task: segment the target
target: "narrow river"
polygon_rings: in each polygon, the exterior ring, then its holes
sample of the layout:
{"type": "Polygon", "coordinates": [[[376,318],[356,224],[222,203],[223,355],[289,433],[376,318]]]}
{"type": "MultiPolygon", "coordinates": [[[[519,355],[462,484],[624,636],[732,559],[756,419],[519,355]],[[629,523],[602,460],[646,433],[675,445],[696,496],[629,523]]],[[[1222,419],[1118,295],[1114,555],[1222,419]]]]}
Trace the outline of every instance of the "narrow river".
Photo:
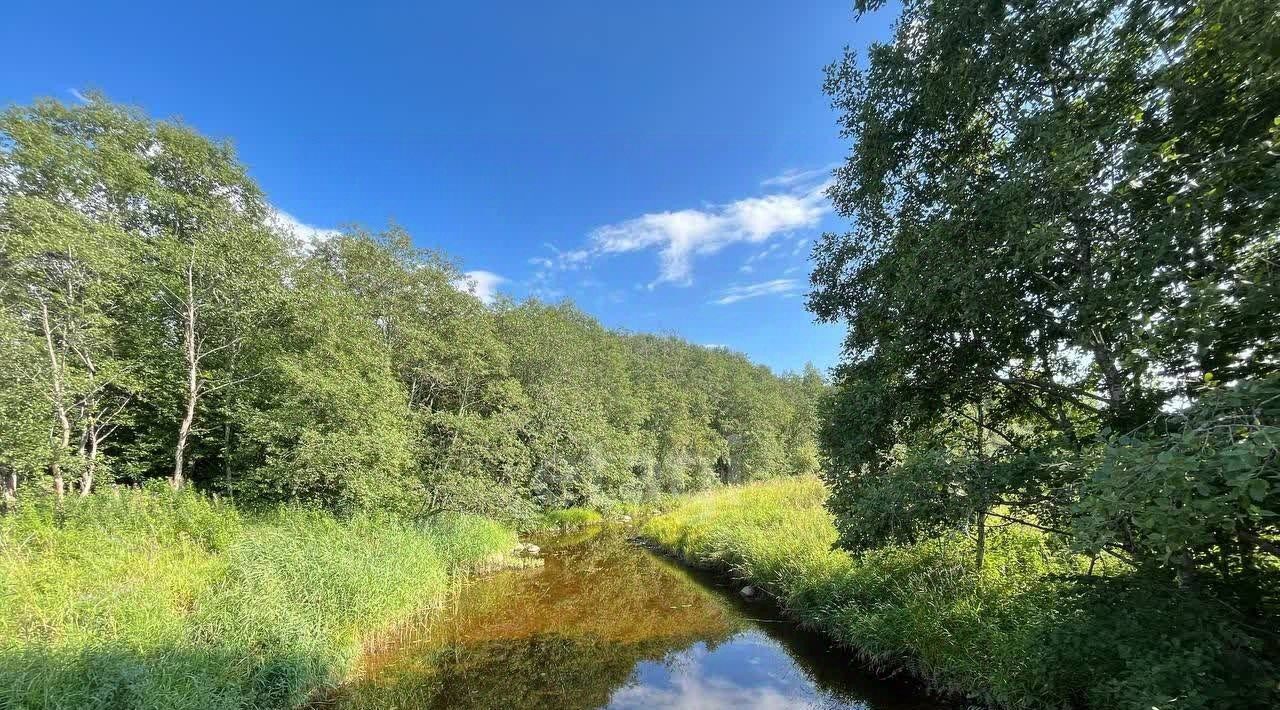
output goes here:
{"type": "Polygon", "coordinates": [[[364,659],[365,674],[318,706],[343,709],[482,708],[513,710],[524,708],[848,708],[900,710],[940,707],[907,684],[880,679],[861,669],[848,654],[783,620],[769,602],[745,602],[721,579],[688,570],[627,540],[621,530],[595,528],[582,533],[544,540],[544,567],[501,572],[464,583],[454,601],[431,621],[364,659]]]}

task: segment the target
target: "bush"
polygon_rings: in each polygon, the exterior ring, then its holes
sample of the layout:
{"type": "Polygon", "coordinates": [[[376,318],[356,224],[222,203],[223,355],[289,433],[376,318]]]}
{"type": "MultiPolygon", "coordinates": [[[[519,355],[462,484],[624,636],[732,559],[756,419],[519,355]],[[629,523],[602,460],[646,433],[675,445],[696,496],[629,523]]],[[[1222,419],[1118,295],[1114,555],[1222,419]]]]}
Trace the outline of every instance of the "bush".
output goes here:
{"type": "Polygon", "coordinates": [[[975,575],[972,542],[960,533],[872,551],[856,557],[832,547],[838,537],[830,514],[823,506],[827,490],[814,478],[775,481],[691,496],[643,526],[645,536],[693,564],[721,567],[767,590],[802,623],[821,630],[877,666],[907,669],[933,687],[1005,707],[1056,707],[1081,704],[1101,708],[1183,708],[1266,707],[1276,694],[1276,671],[1256,633],[1221,604],[1161,585],[1115,566],[1099,565],[1088,578],[1087,563],[1045,535],[1016,526],[990,531],[985,567],[975,575]]]}

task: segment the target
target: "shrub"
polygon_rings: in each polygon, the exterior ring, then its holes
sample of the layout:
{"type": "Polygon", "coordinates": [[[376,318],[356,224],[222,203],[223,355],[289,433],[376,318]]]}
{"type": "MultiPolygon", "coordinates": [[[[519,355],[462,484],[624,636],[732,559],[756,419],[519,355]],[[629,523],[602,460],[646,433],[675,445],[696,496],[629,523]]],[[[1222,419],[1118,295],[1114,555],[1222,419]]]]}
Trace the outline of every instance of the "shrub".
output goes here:
{"type": "Polygon", "coordinates": [[[693,564],[721,567],[767,590],[802,623],[821,630],[878,666],[907,669],[934,687],[1005,707],[1056,707],[1081,704],[1101,708],[1186,708],[1267,707],[1276,692],[1276,666],[1268,657],[1258,634],[1227,608],[1207,598],[1180,591],[1114,565],[1100,565],[1087,577],[1088,564],[1051,538],[1026,528],[1010,527],[990,531],[986,561],[980,574],[973,569],[972,542],[959,532],[904,545],[886,547],[856,556],[832,548],[838,533],[823,503],[827,493],[819,480],[806,478],[776,481],[694,495],[644,525],[645,536],[693,564]]]}

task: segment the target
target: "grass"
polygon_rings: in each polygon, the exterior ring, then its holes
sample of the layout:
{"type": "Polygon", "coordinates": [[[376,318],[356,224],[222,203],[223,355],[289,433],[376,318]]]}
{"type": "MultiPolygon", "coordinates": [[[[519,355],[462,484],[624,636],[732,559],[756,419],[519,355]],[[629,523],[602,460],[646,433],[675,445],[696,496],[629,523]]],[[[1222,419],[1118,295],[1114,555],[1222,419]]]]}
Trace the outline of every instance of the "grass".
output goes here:
{"type": "Polygon", "coordinates": [[[441,602],[453,575],[510,550],[516,539],[510,531],[483,519],[458,517],[425,527],[387,519],[361,518],[343,522],[321,512],[289,509],[254,518],[196,495],[130,492],[119,497],[99,495],[70,503],[59,516],[46,505],[31,504],[0,520],[0,596],[6,613],[0,615],[0,708],[268,708],[297,706],[318,689],[341,682],[356,669],[362,646],[394,623],[441,602]]]}
{"type": "Polygon", "coordinates": [[[993,529],[983,571],[974,572],[972,542],[959,534],[856,556],[831,548],[837,536],[830,514],[823,507],[827,492],[819,480],[801,477],[691,495],[642,527],[645,537],[692,564],[722,568],[767,590],[803,624],[819,629],[881,667],[908,670],[931,687],[995,706],[1169,709],[1267,707],[1275,700],[1277,675],[1257,633],[1211,600],[1193,597],[1113,569],[1104,575],[1084,577],[1085,565],[1043,534],[1020,528],[993,529]]]}

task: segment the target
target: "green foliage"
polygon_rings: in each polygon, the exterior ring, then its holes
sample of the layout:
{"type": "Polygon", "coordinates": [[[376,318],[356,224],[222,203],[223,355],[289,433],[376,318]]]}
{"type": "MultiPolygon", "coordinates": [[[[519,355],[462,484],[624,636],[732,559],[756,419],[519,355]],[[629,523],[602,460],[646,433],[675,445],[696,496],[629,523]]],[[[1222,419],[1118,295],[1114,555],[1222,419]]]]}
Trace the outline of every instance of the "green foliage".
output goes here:
{"type": "Polygon", "coordinates": [[[484,520],[456,516],[424,528],[365,516],[344,523],[317,511],[286,509],[261,517],[245,517],[230,507],[190,493],[167,493],[159,491],[100,494],[66,502],[57,515],[50,500],[28,500],[13,514],[0,518],[0,592],[8,602],[0,623],[0,707],[236,708],[296,706],[318,687],[335,684],[350,673],[363,641],[409,615],[440,602],[452,574],[511,549],[516,539],[510,532],[484,520]]]}
{"type": "Polygon", "coordinates": [[[1261,0],[1109,0],[1031,4],[905,2],[891,42],[873,46],[864,59],[850,53],[828,68],[826,88],[854,145],[829,194],[838,212],[856,223],[849,235],[826,235],[816,249],[810,308],[823,319],[849,323],[844,356],[825,407],[820,437],[841,545],[860,552],[976,527],[978,564],[988,523],[1011,520],[1053,533],[1079,550],[1129,561],[1158,583],[1216,587],[1259,619],[1274,619],[1276,544],[1274,384],[1280,335],[1274,316],[1280,259],[1280,133],[1280,29],[1272,3],[1261,0]]]}
{"type": "Polygon", "coordinates": [[[832,547],[838,538],[832,515],[822,507],[828,490],[812,477],[756,484],[685,497],[666,513],[647,521],[642,530],[649,539],[692,563],[722,568],[767,590],[801,622],[821,630],[880,666],[907,669],[935,687],[1003,707],[1032,707],[1183,708],[1264,707],[1277,701],[1276,666],[1264,656],[1266,634],[1213,598],[1176,591],[1113,563],[1094,565],[1095,576],[1083,577],[1090,560],[1074,556],[1052,536],[1015,526],[990,531],[987,564],[975,575],[967,537],[955,532],[904,545],[890,545],[856,556],[832,547]]]}
{"type": "Polygon", "coordinates": [[[280,334],[290,347],[277,350],[251,398],[242,399],[243,418],[234,456],[251,467],[224,483],[224,488],[248,502],[262,504],[303,501],[348,514],[360,510],[410,511],[422,496],[422,487],[413,475],[412,428],[405,414],[407,404],[373,325],[362,319],[358,302],[325,271],[310,266],[296,271],[289,322],[282,325],[280,334]]]}
{"type": "Polygon", "coordinates": [[[1213,562],[1226,575],[1256,573],[1258,546],[1271,546],[1262,552],[1275,555],[1278,549],[1275,541],[1280,532],[1280,378],[1274,377],[1234,388],[1210,387],[1193,409],[1163,418],[1146,431],[1114,438],[1102,465],[1084,484],[1074,530],[1079,543],[1092,551],[1118,546],[1141,551],[1142,558],[1193,566],[1198,562],[1213,562]]]}
{"type": "Polygon", "coordinates": [[[664,494],[815,469],[815,401],[825,385],[817,371],[781,378],[737,355],[680,341],[611,331],[570,304],[484,304],[462,286],[466,278],[446,256],[420,248],[397,226],[376,234],[359,228],[305,245],[284,226],[228,145],[95,96],[82,106],[48,101],[10,108],[0,121],[0,257],[0,411],[12,425],[0,433],[0,473],[40,487],[77,479],[82,492],[113,482],[136,484],[165,476],[177,488],[189,482],[256,508],[301,501],[345,515],[379,511],[420,517],[471,511],[526,525],[540,510],[650,500],[664,494]]]}
{"type": "Polygon", "coordinates": [[[600,521],[599,505],[619,512],[676,492],[813,470],[816,398],[826,385],[816,371],[781,378],[738,355],[681,341],[613,332],[569,304],[485,304],[462,287],[463,275],[445,256],[417,248],[401,228],[372,233],[359,229],[307,244],[288,232],[229,145],[95,96],[81,106],[44,101],[0,113],[0,472],[4,509],[0,522],[0,707],[274,707],[298,705],[312,690],[344,679],[365,636],[439,599],[452,572],[512,548],[513,535],[470,514],[483,514],[524,527],[574,527],[600,521]],[[190,492],[191,486],[223,496],[220,504],[190,492]]]}

